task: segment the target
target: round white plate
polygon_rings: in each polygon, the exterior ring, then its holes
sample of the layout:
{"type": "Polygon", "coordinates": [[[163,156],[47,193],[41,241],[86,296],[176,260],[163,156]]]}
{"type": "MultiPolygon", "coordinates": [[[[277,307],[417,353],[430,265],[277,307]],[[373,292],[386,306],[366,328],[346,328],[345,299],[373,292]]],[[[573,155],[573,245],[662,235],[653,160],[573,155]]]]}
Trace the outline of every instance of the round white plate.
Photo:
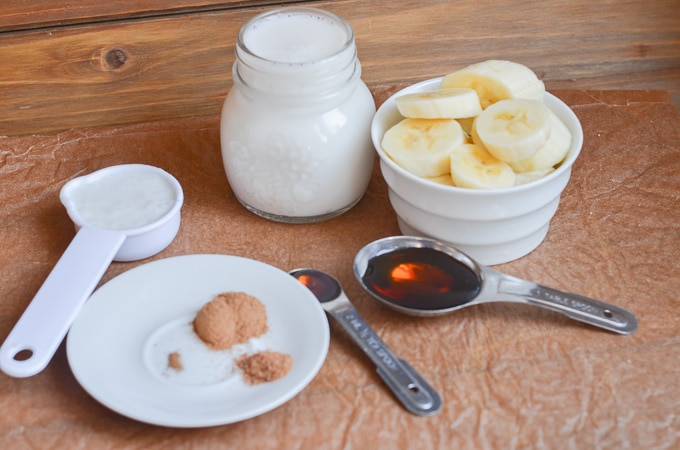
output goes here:
{"type": "Polygon", "coordinates": [[[123,415],[146,423],[175,427],[200,427],[227,424],[251,418],[276,408],[296,395],[314,378],[325,360],[329,343],[329,327],[325,313],[311,291],[286,272],[258,261],[226,255],[186,255],[159,260],[139,266],[120,275],[100,287],[83,306],[71,328],[67,338],[67,357],[75,377],[85,390],[102,404],[123,415]],[[209,350],[193,332],[191,322],[200,308],[220,293],[241,291],[257,297],[266,307],[269,329],[266,334],[224,351],[209,350]],[[263,350],[270,350],[289,354],[293,360],[293,367],[286,376],[272,382],[253,385],[247,384],[233,362],[237,357],[263,350]],[[168,367],[168,355],[174,352],[179,353],[184,370],[179,371],[168,367]]]}

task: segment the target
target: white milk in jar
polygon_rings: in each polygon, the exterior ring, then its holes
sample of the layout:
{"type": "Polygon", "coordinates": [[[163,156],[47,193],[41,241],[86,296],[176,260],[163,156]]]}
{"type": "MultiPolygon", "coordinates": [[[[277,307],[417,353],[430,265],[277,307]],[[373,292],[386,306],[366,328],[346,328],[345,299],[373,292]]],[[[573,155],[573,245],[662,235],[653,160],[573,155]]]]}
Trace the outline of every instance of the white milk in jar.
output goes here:
{"type": "Polygon", "coordinates": [[[224,166],[229,183],[239,201],[250,211],[272,220],[295,223],[313,222],[328,219],[344,212],[358,202],[366,190],[372,171],[374,156],[370,136],[370,128],[375,106],[371,93],[360,78],[361,72],[352,28],[338,16],[316,8],[289,7],[262,14],[248,21],[241,29],[236,46],[236,59],[232,71],[234,84],[224,103],[221,119],[221,143],[224,166]]]}

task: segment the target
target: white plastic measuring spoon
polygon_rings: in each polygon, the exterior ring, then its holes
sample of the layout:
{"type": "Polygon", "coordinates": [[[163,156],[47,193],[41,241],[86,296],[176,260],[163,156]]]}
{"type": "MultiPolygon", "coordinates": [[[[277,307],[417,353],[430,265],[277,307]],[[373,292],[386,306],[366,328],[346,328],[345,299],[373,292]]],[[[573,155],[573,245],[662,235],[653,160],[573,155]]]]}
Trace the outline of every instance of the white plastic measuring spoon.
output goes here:
{"type": "Polygon", "coordinates": [[[67,332],[80,308],[93,291],[112,261],[132,261],[149,257],[165,249],[172,241],[179,230],[183,191],[178,181],[170,174],[156,167],[139,164],[126,164],[109,167],[72,180],[65,184],[60,193],[60,199],[77,229],[76,235],[54,267],[0,348],[0,369],[8,375],[16,377],[27,377],[37,374],[47,366],[67,332]]]}

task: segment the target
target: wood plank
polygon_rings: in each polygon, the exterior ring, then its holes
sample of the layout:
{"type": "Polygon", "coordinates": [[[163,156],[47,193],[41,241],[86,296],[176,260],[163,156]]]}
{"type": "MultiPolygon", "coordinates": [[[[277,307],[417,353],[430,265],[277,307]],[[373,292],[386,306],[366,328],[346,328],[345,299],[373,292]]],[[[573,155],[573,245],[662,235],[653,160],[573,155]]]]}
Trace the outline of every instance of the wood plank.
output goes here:
{"type": "MultiPolygon", "coordinates": [[[[566,4],[558,0],[509,2],[501,6],[491,2],[469,1],[345,1],[308,3],[336,12],[347,19],[355,29],[365,81],[371,86],[412,82],[439,76],[471,62],[492,58],[516,60],[533,68],[551,89],[626,89],[667,90],[680,110],[680,24],[676,0],[573,1],[566,4]]],[[[0,34],[0,136],[51,132],[67,128],[119,124],[180,117],[218,114],[230,85],[234,42],[240,25],[265,7],[195,13],[140,20],[129,20],[0,34]]]]}
{"type": "MultiPolygon", "coordinates": [[[[47,0],[33,0],[29,2],[22,0],[5,0],[0,8],[0,32],[41,28],[71,24],[99,22],[116,19],[148,17],[189,12],[243,8],[271,4],[271,0],[165,0],[161,2],[153,0],[117,1],[81,0],[74,2],[47,0]]],[[[295,0],[284,0],[276,3],[279,4],[292,2],[295,0]]]]}

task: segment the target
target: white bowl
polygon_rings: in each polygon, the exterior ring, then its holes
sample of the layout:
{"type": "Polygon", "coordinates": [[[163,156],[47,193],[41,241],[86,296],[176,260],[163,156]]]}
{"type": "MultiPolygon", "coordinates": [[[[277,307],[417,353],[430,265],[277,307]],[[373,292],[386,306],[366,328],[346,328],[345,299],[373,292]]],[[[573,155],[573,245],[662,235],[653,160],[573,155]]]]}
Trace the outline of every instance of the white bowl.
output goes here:
{"type": "Polygon", "coordinates": [[[396,93],[384,102],[373,119],[371,133],[374,146],[380,158],[380,167],[389,189],[390,202],[396,213],[401,232],[406,235],[430,237],[451,244],[482,264],[489,265],[505,263],[525,256],[537,247],[544,239],[547,233],[550,221],[556,212],[561,194],[568,182],[573,164],[580,152],[583,141],[583,133],[579,120],[569,107],[550,93],[545,93],[545,103],[564,123],[572,133],[572,143],[567,157],[557,170],[542,178],[524,185],[502,189],[480,190],[447,186],[429,181],[412,174],[398,165],[382,150],[381,143],[385,131],[402,119],[394,99],[404,94],[434,90],[440,85],[441,77],[414,84],[396,93]]]}

